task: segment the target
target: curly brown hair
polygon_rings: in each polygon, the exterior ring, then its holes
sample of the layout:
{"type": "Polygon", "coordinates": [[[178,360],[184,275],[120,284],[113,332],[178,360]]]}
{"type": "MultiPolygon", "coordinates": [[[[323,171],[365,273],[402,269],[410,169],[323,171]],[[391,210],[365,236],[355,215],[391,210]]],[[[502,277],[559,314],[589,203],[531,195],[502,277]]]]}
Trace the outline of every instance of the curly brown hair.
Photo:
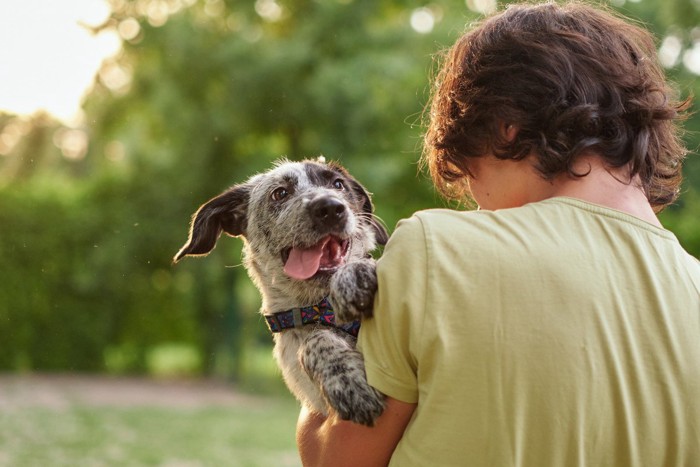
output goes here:
{"type": "Polygon", "coordinates": [[[468,193],[465,182],[471,175],[468,166],[469,159],[492,153],[500,159],[523,159],[532,153],[536,155],[536,168],[546,180],[566,172],[573,177],[586,176],[573,170],[576,158],[586,152],[598,153],[611,168],[630,167],[630,180],[638,175],[651,206],[658,212],[677,198],[681,181],[681,166],[687,152],[681,139],[679,122],[690,104],[690,98],[680,102],[658,63],[654,38],[648,31],[607,10],[575,2],[559,5],[554,3],[513,5],[486,19],[465,34],[444,54],[442,66],[437,76],[429,110],[429,123],[425,138],[424,157],[437,188],[447,197],[460,198],[468,193]],[[504,124],[516,126],[519,130],[513,140],[507,140],[500,129],[504,124]]]}

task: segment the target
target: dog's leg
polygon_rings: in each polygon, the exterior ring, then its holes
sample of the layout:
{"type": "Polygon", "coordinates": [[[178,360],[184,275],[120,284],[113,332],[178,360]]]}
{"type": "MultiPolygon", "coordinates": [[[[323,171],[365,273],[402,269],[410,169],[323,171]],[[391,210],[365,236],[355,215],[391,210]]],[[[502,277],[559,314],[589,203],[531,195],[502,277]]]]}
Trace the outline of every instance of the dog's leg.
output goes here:
{"type": "Polygon", "coordinates": [[[331,278],[329,299],[333,307],[337,323],[349,322],[366,317],[371,317],[373,313],[373,303],[377,288],[376,264],[373,259],[365,259],[343,265],[331,278]]]}
{"type": "Polygon", "coordinates": [[[319,328],[308,335],[301,347],[299,356],[302,366],[313,381],[317,383],[329,406],[338,413],[341,418],[372,427],[375,419],[382,413],[384,407],[384,396],[367,383],[363,358],[361,354],[354,348],[355,338],[330,328],[319,328]]]}

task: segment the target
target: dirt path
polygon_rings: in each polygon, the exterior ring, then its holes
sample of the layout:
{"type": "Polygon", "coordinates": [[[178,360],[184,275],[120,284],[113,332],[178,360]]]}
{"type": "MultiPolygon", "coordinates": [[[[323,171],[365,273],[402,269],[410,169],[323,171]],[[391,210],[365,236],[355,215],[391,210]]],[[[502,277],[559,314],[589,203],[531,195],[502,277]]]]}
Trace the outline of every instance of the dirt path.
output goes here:
{"type": "Polygon", "coordinates": [[[251,405],[263,403],[262,399],[254,396],[237,393],[232,385],[216,381],[162,380],[129,377],[125,378],[85,375],[0,375],[0,411],[8,411],[31,407],[38,407],[60,409],[75,405],[125,407],[151,406],[156,407],[200,408],[210,406],[224,406],[251,405]]]}

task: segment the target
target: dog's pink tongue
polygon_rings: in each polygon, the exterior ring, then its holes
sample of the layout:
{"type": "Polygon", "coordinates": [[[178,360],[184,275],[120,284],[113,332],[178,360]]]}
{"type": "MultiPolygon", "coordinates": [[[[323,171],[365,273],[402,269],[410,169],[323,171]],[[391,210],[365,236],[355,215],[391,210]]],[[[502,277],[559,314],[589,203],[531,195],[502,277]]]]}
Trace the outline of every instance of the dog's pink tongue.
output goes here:
{"type": "Polygon", "coordinates": [[[315,275],[319,268],[324,249],[329,240],[329,236],[317,244],[309,248],[292,248],[283,270],[289,276],[294,279],[301,280],[305,280],[315,275]]]}

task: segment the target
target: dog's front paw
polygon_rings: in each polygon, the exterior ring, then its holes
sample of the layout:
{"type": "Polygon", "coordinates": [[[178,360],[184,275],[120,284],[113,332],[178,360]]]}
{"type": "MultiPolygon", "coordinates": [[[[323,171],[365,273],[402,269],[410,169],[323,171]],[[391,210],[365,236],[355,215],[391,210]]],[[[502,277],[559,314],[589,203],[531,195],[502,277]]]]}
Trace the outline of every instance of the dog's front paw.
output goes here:
{"type": "Polygon", "coordinates": [[[363,356],[354,346],[355,339],[343,332],[328,327],[312,332],[305,340],[299,350],[300,364],[310,378],[317,386],[326,404],[343,419],[372,427],[375,420],[384,410],[384,396],[367,383],[363,356]]]}
{"type": "Polygon", "coordinates": [[[371,258],[343,265],[333,276],[330,285],[330,294],[329,298],[334,308],[337,323],[345,323],[366,317],[371,317],[373,312],[373,303],[377,288],[376,263],[371,258]]]}
{"type": "Polygon", "coordinates": [[[344,378],[340,378],[341,384],[333,388],[326,388],[326,394],[329,405],[337,412],[341,419],[352,421],[356,423],[372,427],[376,419],[383,412],[385,405],[384,396],[368,384],[363,376],[361,379],[353,380],[344,378]]]}

